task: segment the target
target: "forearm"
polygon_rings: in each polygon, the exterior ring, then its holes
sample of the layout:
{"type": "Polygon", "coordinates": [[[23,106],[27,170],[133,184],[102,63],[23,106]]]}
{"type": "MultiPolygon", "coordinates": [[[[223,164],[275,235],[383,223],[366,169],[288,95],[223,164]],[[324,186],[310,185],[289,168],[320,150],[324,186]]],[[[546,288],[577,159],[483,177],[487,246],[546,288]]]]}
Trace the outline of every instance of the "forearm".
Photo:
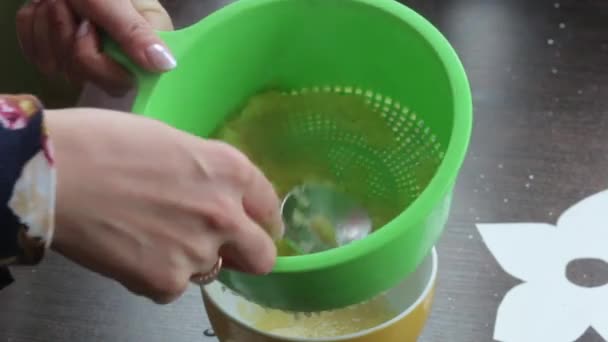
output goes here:
{"type": "Polygon", "coordinates": [[[44,115],[40,103],[33,97],[26,95],[0,95],[0,290],[12,281],[7,269],[8,265],[35,265],[42,259],[45,249],[49,246],[54,229],[55,187],[56,178],[50,145],[44,123],[44,115]]]}

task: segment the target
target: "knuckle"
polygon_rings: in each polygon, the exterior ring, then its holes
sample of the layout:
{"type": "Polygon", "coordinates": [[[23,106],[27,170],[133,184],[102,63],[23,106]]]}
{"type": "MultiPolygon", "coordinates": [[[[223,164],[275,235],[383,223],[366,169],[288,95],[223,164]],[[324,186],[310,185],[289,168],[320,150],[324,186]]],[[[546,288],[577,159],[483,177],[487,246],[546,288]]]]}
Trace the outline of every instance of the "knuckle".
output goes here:
{"type": "Polygon", "coordinates": [[[213,265],[216,261],[218,253],[219,247],[212,245],[215,243],[207,236],[203,236],[202,235],[198,238],[190,238],[186,243],[186,249],[188,250],[189,254],[196,264],[201,265],[213,265]]]}
{"type": "Polygon", "coordinates": [[[233,203],[233,199],[226,195],[220,194],[209,200],[206,205],[202,210],[207,223],[213,228],[223,231],[233,232],[239,227],[234,216],[233,203]]]}
{"type": "Polygon", "coordinates": [[[251,183],[252,185],[255,174],[254,170],[246,165],[241,165],[243,166],[233,169],[233,175],[232,175],[235,182],[237,184],[245,188],[247,188],[251,183]]]}
{"type": "Polygon", "coordinates": [[[186,279],[175,272],[167,272],[163,275],[148,278],[148,283],[151,290],[151,299],[160,304],[167,304],[171,302],[181,295],[186,290],[188,283],[186,279]]]}
{"type": "Polygon", "coordinates": [[[201,247],[200,245],[195,245],[190,248],[195,259],[199,265],[210,265],[210,270],[216,261],[218,253],[217,252],[213,253],[212,250],[213,249],[201,247]]]}
{"type": "Polygon", "coordinates": [[[147,34],[149,30],[149,26],[148,23],[142,20],[137,20],[130,24],[125,32],[124,37],[125,41],[131,41],[136,39],[142,36],[147,34]]]}
{"type": "Polygon", "coordinates": [[[232,184],[241,187],[248,185],[255,178],[255,168],[253,164],[246,155],[231,145],[220,141],[207,141],[207,145],[214,156],[215,167],[211,169],[210,176],[219,178],[232,184]]]}
{"type": "Polygon", "coordinates": [[[228,169],[230,178],[239,185],[248,185],[252,180],[255,174],[251,163],[249,159],[242,153],[236,149],[230,146],[224,151],[224,156],[229,167],[228,169]]]}

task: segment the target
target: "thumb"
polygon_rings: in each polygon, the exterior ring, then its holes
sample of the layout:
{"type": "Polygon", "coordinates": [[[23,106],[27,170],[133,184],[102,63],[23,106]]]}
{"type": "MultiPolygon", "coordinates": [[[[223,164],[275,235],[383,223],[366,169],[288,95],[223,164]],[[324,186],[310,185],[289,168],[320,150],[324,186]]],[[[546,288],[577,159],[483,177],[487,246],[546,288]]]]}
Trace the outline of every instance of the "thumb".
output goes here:
{"type": "Polygon", "coordinates": [[[172,28],[171,20],[161,4],[156,0],[71,0],[70,2],[79,14],[95,23],[100,29],[108,33],[139,66],[150,71],[162,72],[170,70],[176,67],[177,63],[175,59],[164,42],[157,35],[154,30],[159,29],[167,30],[172,28]]]}

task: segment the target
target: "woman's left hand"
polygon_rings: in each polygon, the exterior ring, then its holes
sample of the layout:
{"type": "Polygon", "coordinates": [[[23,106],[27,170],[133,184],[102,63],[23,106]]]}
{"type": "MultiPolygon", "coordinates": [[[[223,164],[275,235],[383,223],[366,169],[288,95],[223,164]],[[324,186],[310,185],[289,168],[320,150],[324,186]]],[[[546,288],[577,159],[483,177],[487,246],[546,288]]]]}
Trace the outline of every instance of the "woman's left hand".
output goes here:
{"type": "Polygon", "coordinates": [[[157,0],[32,0],[17,13],[17,29],[21,47],[26,57],[47,75],[62,73],[70,80],[75,83],[90,81],[96,84],[111,94],[118,95],[125,93],[132,85],[131,75],[116,62],[102,52],[98,29],[107,32],[140,67],[153,72],[163,72],[173,69],[177,63],[168,48],[153,30],[172,30],[173,26],[170,18],[165,10],[157,0]]]}

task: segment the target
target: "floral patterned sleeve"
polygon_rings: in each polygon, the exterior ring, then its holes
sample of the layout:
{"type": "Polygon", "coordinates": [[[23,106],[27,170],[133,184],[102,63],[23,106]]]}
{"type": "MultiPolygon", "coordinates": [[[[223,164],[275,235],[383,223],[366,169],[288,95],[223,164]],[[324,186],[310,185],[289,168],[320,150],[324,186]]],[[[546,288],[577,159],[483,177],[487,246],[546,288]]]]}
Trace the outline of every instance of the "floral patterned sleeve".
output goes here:
{"type": "Polygon", "coordinates": [[[0,289],[10,284],[13,280],[8,269],[8,265],[33,265],[39,263],[51,241],[54,229],[55,191],[56,178],[50,142],[45,129],[43,107],[35,97],[27,95],[0,95],[0,289]]]}

